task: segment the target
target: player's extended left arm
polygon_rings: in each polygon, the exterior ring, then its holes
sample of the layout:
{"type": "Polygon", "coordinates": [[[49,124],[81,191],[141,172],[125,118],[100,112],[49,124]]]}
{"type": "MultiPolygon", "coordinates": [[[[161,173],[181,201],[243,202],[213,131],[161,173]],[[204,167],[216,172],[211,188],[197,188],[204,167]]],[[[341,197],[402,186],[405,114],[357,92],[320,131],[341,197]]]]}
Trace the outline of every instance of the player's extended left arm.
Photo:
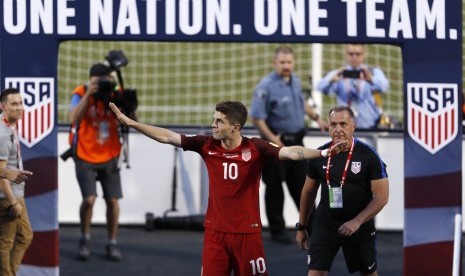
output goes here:
{"type": "Polygon", "coordinates": [[[327,149],[321,150],[312,149],[301,146],[292,146],[282,147],[279,152],[279,160],[292,160],[297,161],[301,160],[312,159],[320,157],[328,157],[337,154],[341,151],[348,149],[348,141],[342,141],[327,149]]]}
{"type": "Polygon", "coordinates": [[[374,180],[371,181],[371,188],[373,196],[372,200],[369,203],[356,217],[351,220],[346,222],[342,225],[340,227],[338,231],[340,235],[346,236],[350,236],[357,231],[362,224],[368,221],[376,216],[383,208],[387,204],[389,196],[389,182],[387,177],[382,179],[374,180]]]}

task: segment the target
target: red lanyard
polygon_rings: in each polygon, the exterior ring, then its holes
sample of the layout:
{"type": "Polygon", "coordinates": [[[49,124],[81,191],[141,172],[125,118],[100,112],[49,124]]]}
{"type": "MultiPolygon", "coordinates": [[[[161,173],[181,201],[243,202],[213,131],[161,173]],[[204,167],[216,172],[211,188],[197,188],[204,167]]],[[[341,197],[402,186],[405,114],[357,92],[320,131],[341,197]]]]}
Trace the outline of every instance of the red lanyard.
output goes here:
{"type": "MultiPolygon", "coordinates": [[[[343,171],[340,183],[341,183],[341,187],[344,185],[347,174],[348,168],[348,166],[352,158],[355,141],[354,137],[353,136],[352,143],[352,144],[349,151],[344,169],[344,171],[343,171]]],[[[328,187],[332,187],[330,185],[329,168],[330,168],[331,155],[328,159],[326,169],[326,180],[328,187]]]]}
{"type": "Polygon", "coordinates": [[[13,126],[8,122],[4,116],[2,116],[2,119],[6,126],[12,129],[13,133],[13,139],[15,144],[17,148],[17,153],[18,167],[19,169],[23,169],[22,166],[21,154],[21,150],[18,133],[17,124],[16,124],[13,126]]]}

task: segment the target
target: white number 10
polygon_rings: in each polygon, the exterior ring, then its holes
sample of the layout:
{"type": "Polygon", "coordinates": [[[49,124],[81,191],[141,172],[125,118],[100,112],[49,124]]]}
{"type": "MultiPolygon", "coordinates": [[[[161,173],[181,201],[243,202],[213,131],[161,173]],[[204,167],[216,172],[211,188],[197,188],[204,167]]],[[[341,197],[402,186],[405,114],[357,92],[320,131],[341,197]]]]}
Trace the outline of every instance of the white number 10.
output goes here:
{"type": "Polygon", "coordinates": [[[261,257],[256,260],[250,260],[250,262],[252,269],[252,275],[256,275],[258,271],[258,273],[262,274],[266,272],[266,268],[265,261],[263,257],[261,257]]]}
{"type": "Polygon", "coordinates": [[[231,163],[229,164],[225,162],[224,164],[223,162],[224,172],[224,179],[230,179],[234,180],[237,179],[238,175],[238,167],[236,163],[231,163]]]}

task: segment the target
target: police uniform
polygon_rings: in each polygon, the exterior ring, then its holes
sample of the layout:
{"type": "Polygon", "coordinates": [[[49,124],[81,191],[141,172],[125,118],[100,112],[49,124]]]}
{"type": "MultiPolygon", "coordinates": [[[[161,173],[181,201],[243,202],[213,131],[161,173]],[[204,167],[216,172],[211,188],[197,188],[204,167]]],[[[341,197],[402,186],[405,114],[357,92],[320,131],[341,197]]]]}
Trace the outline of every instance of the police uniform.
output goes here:
{"type": "MultiPolygon", "coordinates": [[[[321,187],[321,200],[318,206],[312,228],[313,232],[310,238],[309,256],[310,258],[309,269],[316,270],[329,271],[333,260],[340,247],[342,247],[348,268],[351,273],[358,271],[365,273],[371,273],[376,271],[377,266],[375,240],[376,234],[374,220],[372,219],[361,225],[359,229],[352,235],[348,237],[343,237],[338,234],[338,230],[341,225],[357,216],[369,203],[372,199],[371,181],[380,179],[387,178],[386,166],[377,153],[372,147],[357,139],[354,139],[354,149],[347,168],[346,178],[343,185],[340,184],[344,174],[344,170],[350,151],[340,153],[332,157],[328,163],[328,158],[321,158],[310,160],[307,173],[309,177],[319,182],[321,187]],[[341,206],[332,206],[338,204],[330,197],[330,192],[342,186],[342,195],[341,206]],[[329,178],[329,187],[327,181],[327,174],[329,178]]],[[[319,149],[329,148],[329,143],[319,149]]]]}
{"type": "MultiPolygon", "coordinates": [[[[285,146],[303,145],[303,138],[305,134],[305,120],[304,122],[305,111],[304,98],[302,93],[301,82],[296,74],[292,74],[289,82],[287,82],[275,72],[273,72],[264,77],[255,89],[250,111],[250,115],[255,118],[264,120],[272,132],[281,135],[281,140],[285,146]]],[[[269,162],[263,169],[262,178],[266,186],[265,201],[266,212],[272,236],[284,233],[285,229],[285,223],[283,215],[284,193],[282,185],[282,181],[286,181],[289,192],[298,208],[300,205],[300,196],[305,180],[305,174],[307,161],[277,161],[269,162]]]]}

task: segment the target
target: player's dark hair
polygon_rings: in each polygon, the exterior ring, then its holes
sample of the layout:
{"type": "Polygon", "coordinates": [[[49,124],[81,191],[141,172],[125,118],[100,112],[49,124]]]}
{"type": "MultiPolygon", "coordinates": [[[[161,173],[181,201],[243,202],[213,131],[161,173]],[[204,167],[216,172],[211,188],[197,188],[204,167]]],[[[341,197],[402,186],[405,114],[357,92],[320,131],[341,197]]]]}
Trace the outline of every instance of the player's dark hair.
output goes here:
{"type": "Polygon", "coordinates": [[[5,88],[0,95],[0,101],[1,103],[5,103],[7,99],[8,96],[12,94],[18,94],[21,92],[16,88],[5,88]]]}
{"type": "Polygon", "coordinates": [[[223,101],[218,103],[217,102],[216,108],[215,110],[224,114],[229,121],[233,124],[239,124],[241,128],[245,125],[247,119],[248,113],[247,109],[244,104],[238,101],[223,101]]]}
{"type": "Polygon", "coordinates": [[[333,113],[346,111],[350,115],[351,119],[355,120],[355,115],[352,109],[348,106],[337,106],[332,108],[331,108],[329,112],[328,113],[328,118],[333,113]]]}
{"type": "Polygon", "coordinates": [[[282,53],[286,54],[290,54],[294,55],[293,49],[290,46],[284,45],[277,47],[274,54],[275,58],[278,54],[282,53]]]}

